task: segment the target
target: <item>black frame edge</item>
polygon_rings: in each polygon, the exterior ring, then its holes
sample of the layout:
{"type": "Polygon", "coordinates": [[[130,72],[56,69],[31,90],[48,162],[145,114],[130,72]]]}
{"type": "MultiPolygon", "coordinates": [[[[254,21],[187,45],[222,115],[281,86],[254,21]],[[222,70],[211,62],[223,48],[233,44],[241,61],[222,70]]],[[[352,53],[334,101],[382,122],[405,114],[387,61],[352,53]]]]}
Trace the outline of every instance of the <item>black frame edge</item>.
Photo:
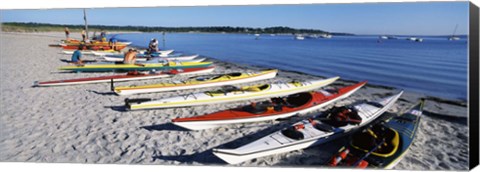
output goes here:
{"type": "Polygon", "coordinates": [[[479,163],[479,117],[479,73],[479,8],[474,4],[470,1],[469,10],[469,39],[468,37],[469,45],[469,107],[469,169],[471,170],[476,167],[479,163]]]}

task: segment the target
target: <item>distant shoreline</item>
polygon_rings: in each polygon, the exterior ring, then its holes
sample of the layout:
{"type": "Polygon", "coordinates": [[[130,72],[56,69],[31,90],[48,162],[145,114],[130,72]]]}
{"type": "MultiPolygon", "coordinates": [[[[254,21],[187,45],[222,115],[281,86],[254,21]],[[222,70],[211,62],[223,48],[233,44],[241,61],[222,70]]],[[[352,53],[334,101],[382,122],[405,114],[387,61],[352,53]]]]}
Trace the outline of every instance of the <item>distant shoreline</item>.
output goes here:
{"type": "MultiPolygon", "coordinates": [[[[195,32],[218,33],[240,33],[263,34],[314,34],[343,35],[355,35],[350,33],[345,33],[329,32],[317,29],[299,29],[282,26],[278,26],[262,28],[242,27],[223,26],[185,27],[164,27],[142,26],[118,26],[96,25],[89,25],[89,30],[94,30],[98,32],[102,30],[120,32],[126,31],[127,32],[133,31],[134,32],[161,32],[182,33],[195,32]]],[[[70,25],[60,24],[38,23],[3,22],[2,25],[2,31],[7,32],[35,32],[39,31],[48,32],[63,32],[65,27],[68,27],[71,32],[79,32],[83,29],[84,25],[70,25]]]]}

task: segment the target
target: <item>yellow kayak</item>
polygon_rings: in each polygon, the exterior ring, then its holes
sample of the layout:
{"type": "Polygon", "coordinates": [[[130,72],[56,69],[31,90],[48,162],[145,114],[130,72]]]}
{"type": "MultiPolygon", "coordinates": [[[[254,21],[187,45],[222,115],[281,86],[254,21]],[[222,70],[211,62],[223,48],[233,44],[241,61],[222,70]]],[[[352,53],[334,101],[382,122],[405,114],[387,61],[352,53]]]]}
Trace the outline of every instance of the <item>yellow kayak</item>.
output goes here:
{"type": "Polygon", "coordinates": [[[65,66],[58,68],[61,70],[68,70],[80,72],[99,72],[120,71],[132,71],[136,70],[138,71],[161,70],[176,69],[191,68],[200,68],[209,67],[213,62],[175,62],[171,61],[167,63],[159,63],[137,64],[95,64],[75,65],[65,66]]]}
{"type": "Polygon", "coordinates": [[[114,90],[115,93],[119,95],[128,95],[142,93],[146,93],[167,91],[178,90],[199,88],[228,85],[244,83],[273,78],[277,75],[278,70],[269,70],[253,73],[235,73],[221,74],[205,76],[200,76],[184,81],[179,82],[161,83],[148,85],[144,85],[136,86],[138,85],[120,87],[116,87],[114,90]]]}

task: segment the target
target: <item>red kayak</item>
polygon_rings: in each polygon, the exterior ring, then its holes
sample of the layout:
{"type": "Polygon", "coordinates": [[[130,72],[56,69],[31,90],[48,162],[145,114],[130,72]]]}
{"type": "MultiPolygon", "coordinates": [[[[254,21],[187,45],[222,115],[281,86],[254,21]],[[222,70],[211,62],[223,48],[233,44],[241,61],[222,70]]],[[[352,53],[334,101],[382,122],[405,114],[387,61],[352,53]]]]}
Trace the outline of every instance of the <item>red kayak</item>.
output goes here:
{"type": "Polygon", "coordinates": [[[278,98],[273,98],[269,101],[254,103],[250,105],[233,109],[200,116],[185,118],[179,118],[172,120],[172,123],[191,130],[198,130],[212,128],[228,124],[252,122],[271,120],[282,118],[287,118],[299,114],[304,114],[320,108],[341,99],[348,97],[367,83],[367,80],[353,85],[344,87],[339,89],[331,90],[323,90],[316,92],[307,92],[290,95],[288,97],[278,98]]]}
{"type": "Polygon", "coordinates": [[[139,80],[146,79],[150,79],[168,77],[175,75],[185,75],[200,74],[212,72],[214,70],[214,66],[204,68],[190,68],[179,70],[174,69],[169,71],[163,71],[155,73],[151,73],[147,72],[148,73],[136,72],[130,72],[126,74],[120,75],[115,75],[96,77],[84,78],[65,80],[49,81],[43,82],[35,81],[33,86],[59,86],[66,85],[83,84],[96,83],[105,82],[109,82],[113,79],[114,82],[123,81],[139,80]]]}
{"type": "MultiPolygon", "coordinates": [[[[84,48],[84,50],[112,50],[112,47],[107,45],[86,45],[84,48]]],[[[61,47],[65,50],[76,50],[78,49],[79,45],[61,45],[61,47]]],[[[123,49],[128,45],[116,45],[115,50],[118,51],[123,49]]]]}

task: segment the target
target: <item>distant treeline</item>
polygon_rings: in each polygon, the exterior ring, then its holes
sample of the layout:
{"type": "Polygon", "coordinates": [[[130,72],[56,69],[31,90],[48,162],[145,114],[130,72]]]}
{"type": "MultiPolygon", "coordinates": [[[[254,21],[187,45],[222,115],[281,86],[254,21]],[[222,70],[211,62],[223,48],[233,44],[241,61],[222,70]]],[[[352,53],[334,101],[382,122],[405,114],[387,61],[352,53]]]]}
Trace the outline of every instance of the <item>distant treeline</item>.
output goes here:
{"type": "MultiPolygon", "coordinates": [[[[228,33],[256,33],[260,34],[264,33],[269,34],[320,34],[343,35],[353,35],[348,33],[339,33],[327,32],[322,30],[310,29],[296,29],[288,27],[280,27],[282,26],[274,27],[261,28],[239,27],[222,26],[200,27],[158,27],[136,26],[116,26],[94,25],[88,25],[88,29],[91,31],[95,30],[116,31],[127,31],[150,32],[191,32],[228,33]]],[[[19,32],[40,32],[59,31],[63,31],[64,27],[68,27],[70,31],[74,32],[79,31],[84,28],[84,25],[70,25],[58,24],[36,23],[27,23],[7,22],[2,24],[2,31],[19,32]]]]}

